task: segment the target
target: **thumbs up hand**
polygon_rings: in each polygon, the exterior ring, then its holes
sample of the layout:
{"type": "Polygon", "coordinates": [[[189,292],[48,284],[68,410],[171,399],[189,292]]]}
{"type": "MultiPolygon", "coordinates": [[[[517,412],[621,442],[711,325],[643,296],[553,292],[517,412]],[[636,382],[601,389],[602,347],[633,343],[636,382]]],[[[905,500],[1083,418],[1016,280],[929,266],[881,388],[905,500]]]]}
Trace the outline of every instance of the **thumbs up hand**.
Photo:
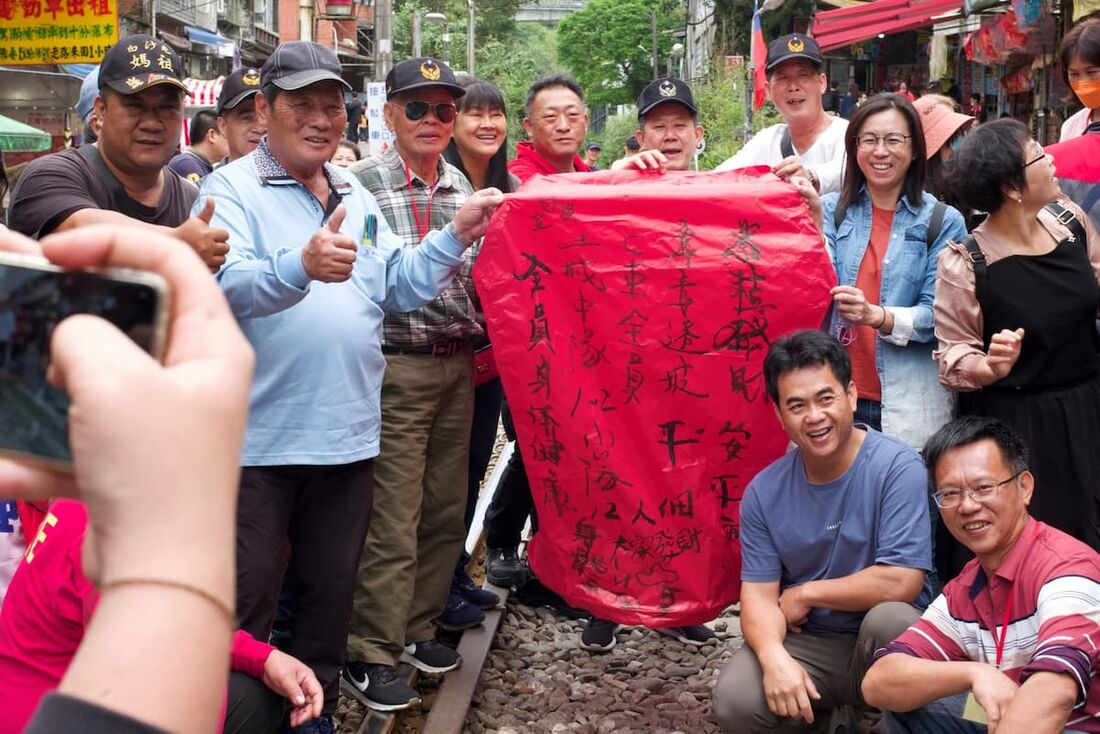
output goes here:
{"type": "Polygon", "coordinates": [[[206,199],[204,207],[198,215],[191,217],[173,230],[175,236],[189,244],[212,272],[216,272],[226,260],[225,256],[229,249],[228,241],[229,233],[224,229],[211,227],[210,223],[215,210],[215,200],[211,197],[206,199]]]}
{"type": "Polygon", "coordinates": [[[338,231],[346,215],[346,207],[342,204],[335,209],[328,222],[314,233],[302,251],[302,261],[304,269],[311,279],[326,282],[343,282],[350,278],[357,255],[357,244],[351,237],[338,231]]]}

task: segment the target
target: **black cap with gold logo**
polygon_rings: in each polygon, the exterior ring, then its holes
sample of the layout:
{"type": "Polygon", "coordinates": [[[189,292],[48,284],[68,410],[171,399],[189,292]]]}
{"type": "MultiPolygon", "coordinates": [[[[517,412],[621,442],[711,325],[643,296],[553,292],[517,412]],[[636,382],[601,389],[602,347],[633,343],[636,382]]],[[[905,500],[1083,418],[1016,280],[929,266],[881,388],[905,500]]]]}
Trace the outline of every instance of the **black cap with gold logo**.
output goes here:
{"type": "Polygon", "coordinates": [[[768,46],[765,69],[769,73],[777,66],[786,61],[794,59],[803,59],[810,62],[820,69],[824,63],[820,49],[814,38],[798,33],[781,36],[772,41],[768,46]]]}
{"type": "Polygon", "coordinates": [[[385,82],[387,98],[410,90],[428,87],[441,87],[449,91],[455,99],[465,95],[465,89],[457,83],[453,72],[446,63],[432,58],[420,57],[401,61],[396,64],[387,75],[385,82]]]}
{"type": "Polygon", "coordinates": [[[226,111],[234,108],[250,96],[259,93],[261,77],[259,70],[249,67],[242,67],[225,78],[216,105],[216,114],[223,115],[226,111]]]}
{"type": "Polygon", "coordinates": [[[678,103],[688,109],[693,116],[697,114],[697,110],[690,87],[683,80],[673,77],[663,77],[650,82],[642,91],[638,99],[638,117],[642,118],[658,105],[670,102],[678,103]]]}
{"type": "Polygon", "coordinates": [[[182,81],[181,64],[177,54],[166,43],[148,35],[134,35],[119,40],[105,54],[99,69],[99,89],[107,87],[119,93],[127,95],[140,92],[154,85],[169,84],[185,92],[189,91],[182,81]]]}

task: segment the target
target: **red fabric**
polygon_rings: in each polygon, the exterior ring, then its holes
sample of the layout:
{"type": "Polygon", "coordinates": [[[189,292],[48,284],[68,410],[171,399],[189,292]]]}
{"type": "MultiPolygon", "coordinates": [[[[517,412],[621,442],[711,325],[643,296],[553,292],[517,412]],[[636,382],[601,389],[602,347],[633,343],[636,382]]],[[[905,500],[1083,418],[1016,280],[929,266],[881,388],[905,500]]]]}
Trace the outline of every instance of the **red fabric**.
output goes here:
{"type": "Polygon", "coordinates": [[[47,511],[48,503],[44,502],[38,503],[31,503],[23,501],[17,501],[17,509],[27,545],[29,545],[42,520],[46,517],[47,511]]]}
{"type": "MultiPolygon", "coordinates": [[[[98,594],[83,572],[81,553],[88,518],[85,506],[76,500],[57,500],[51,506],[37,534],[27,536],[28,550],[9,588],[0,617],[0,734],[16,734],[22,731],[43,696],[58,686],[81,641],[98,599],[98,594]]],[[[264,663],[274,648],[258,641],[243,631],[237,631],[231,652],[232,668],[262,680],[264,663]]]]}
{"type": "MultiPolygon", "coordinates": [[[[876,208],[873,211],[872,227],[869,242],[855,282],[855,287],[863,291],[867,301],[872,304],[879,304],[882,272],[882,261],[888,248],[894,211],[876,208]]],[[[859,397],[881,402],[881,386],[876,366],[877,332],[872,326],[860,325],[854,327],[855,340],[847,347],[852,363],[852,378],[856,385],[859,397]]]]}
{"type": "Polygon", "coordinates": [[[821,324],[836,279],[819,234],[798,191],[760,166],[720,173],[614,171],[537,177],[509,196],[493,218],[474,271],[538,513],[540,527],[529,548],[531,565],[542,581],[574,605],[616,622],[658,627],[706,622],[739,596],[738,502],[750,478],[784,451],[788,441],[764,395],[762,363],[768,344],[783,333],[821,324]]]}
{"type": "MultiPolygon", "coordinates": [[[[553,164],[536,151],[532,143],[528,141],[522,141],[517,143],[516,157],[508,163],[508,168],[521,182],[525,182],[536,175],[552,175],[560,173],[553,164]]],[[[591,170],[578,155],[574,155],[573,165],[576,172],[590,172],[591,170]]]]}
{"type": "Polygon", "coordinates": [[[1093,133],[1070,139],[1066,141],[1046,146],[1045,151],[1053,156],[1057,177],[1092,183],[1100,183],[1100,134],[1093,133]]]}

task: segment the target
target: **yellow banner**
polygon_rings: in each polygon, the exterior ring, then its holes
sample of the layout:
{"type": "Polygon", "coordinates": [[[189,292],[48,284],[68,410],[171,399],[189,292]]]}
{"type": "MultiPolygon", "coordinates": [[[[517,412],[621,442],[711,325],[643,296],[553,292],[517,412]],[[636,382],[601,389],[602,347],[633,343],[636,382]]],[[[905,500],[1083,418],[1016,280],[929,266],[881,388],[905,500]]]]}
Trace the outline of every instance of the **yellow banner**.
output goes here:
{"type": "Polygon", "coordinates": [[[106,52],[118,39],[118,0],[0,0],[0,65],[82,63],[99,63],[106,52]]]}

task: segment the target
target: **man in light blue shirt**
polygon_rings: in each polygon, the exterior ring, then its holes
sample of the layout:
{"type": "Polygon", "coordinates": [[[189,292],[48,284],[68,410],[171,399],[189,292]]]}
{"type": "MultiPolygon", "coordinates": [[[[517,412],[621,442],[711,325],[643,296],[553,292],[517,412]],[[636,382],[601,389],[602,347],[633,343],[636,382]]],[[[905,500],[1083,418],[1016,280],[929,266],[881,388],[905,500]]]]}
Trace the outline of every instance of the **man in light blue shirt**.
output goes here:
{"type": "Polygon", "coordinates": [[[379,391],[385,366],[379,343],[385,310],[412,310],[433,299],[450,281],[462,263],[464,250],[484,232],[490,215],[504,197],[491,189],[473,195],[446,229],[429,233],[419,247],[407,248],[391,231],[372,196],[356,181],[327,164],[346,126],[339,64],[333,52],[315,43],[292,42],[281,45],[262,68],[257,110],[268,122],[268,135],[253,153],[219,169],[205,179],[195,211],[215,199],[217,224],[230,232],[230,253],[217,276],[242,329],[256,352],[257,363],[244,448],[238,514],[238,615],[241,627],[262,640],[269,633],[285,568],[297,583],[291,616],[289,652],[310,665],[325,688],[324,716],[307,731],[331,731],[331,715],[336,705],[356,571],[370,515],[373,461],[379,444],[379,391]]]}

